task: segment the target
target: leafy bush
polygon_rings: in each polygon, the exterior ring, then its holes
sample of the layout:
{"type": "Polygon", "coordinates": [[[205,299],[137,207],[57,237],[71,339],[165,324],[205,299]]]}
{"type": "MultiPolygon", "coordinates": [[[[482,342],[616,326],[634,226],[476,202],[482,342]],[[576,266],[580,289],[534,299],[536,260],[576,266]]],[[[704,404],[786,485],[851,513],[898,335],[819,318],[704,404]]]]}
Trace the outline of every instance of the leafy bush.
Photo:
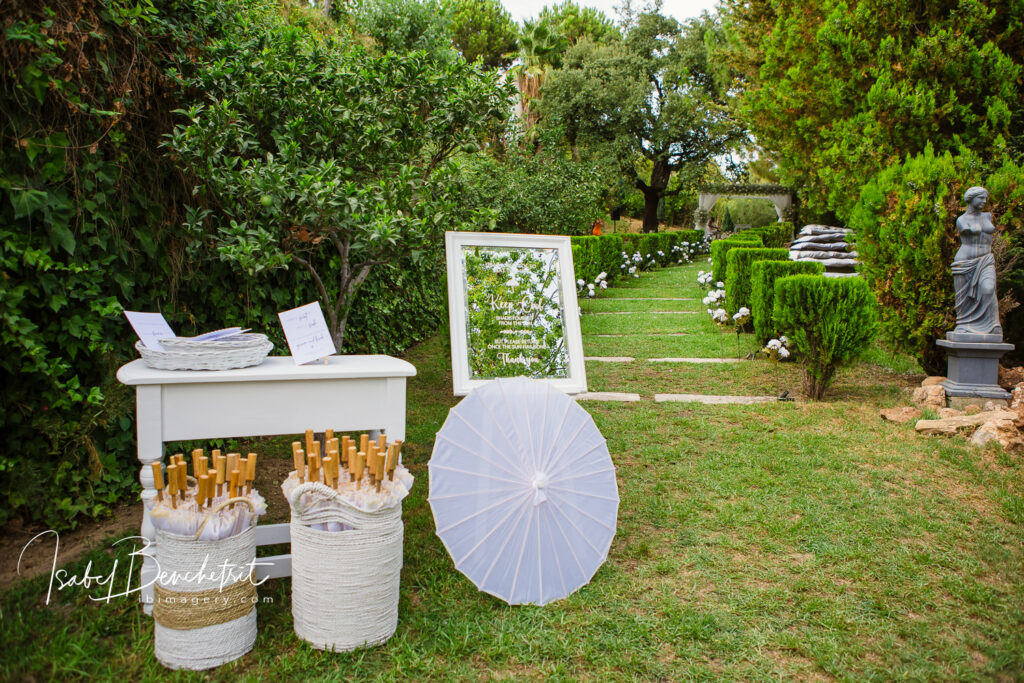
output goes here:
{"type": "Polygon", "coordinates": [[[730,249],[738,247],[764,247],[763,243],[759,235],[747,233],[741,233],[727,238],[713,241],[710,246],[710,252],[712,260],[712,270],[714,283],[725,279],[726,272],[726,255],[730,249]]]}
{"type": "Polygon", "coordinates": [[[593,224],[603,213],[600,202],[602,188],[599,175],[594,167],[568,158],[546,145],[539,152],[521,151],[517,145],[510,145],[507,157],[503,161],[484,154],[475,155],[465,161],[463,200],[467,208],[494,211],[491,224],[480,228],[491,231],[538,234],[589,235],[593,224]]]}
{"type": "MultiPolygon", "coordinates": [[[[883,332],[896,348],[916,357],[928,374],[945,374],[945,355],[934,343],[955,325],[954,289],[950,267],[959,244],[954,221],[965,209],[963,193],[969,186],[984,185],[991,195],[984,210],[992,212],[995,225],[1004,229],[1002,234],[1014,244],[1024,236],[1021,225],[1024,220],[1024,170],[1009,160],[994,168],[985,167],[977,156],[964,148],[955,156],[949,152],[936,156],[929,146],[924,153],[892,165],[863,187],[849,223],[858,234],[858,252],[863,263],[861,271],[879,299],[883,332]]],[[[1001,296],[1021,280],[1018,273],[999,279],[1001,296]]],[[[1019,308],[1004,324],[1005,331],[1016,330],[1024,319],[1019,308]]]]}
{"type": "Polygon", "coordinates": [[[789,337],[792,346],[798,353],[804,366],[804,387],[808,396],[814,399],[822,398],[837,369],[850,363],[866,350],[877,330],[877,302],[867,282],[860,278],[833,279],[817,275],[795,275],[778,279],[775,284],[773,317],[780,332],[789,337]]]}
{"type": "Polygon", "coordinates": [[[822,264],[814,261],[763,260],[752,263],[751,273],[751,290],[750,305],[754,334],[759,344],[763,344],[779,335],[773,316],[774,308],[774,286],[776,281],[783,277],[800,274],[821,275],[826,270],[822,264]]]}
{"type": "Polygon", "coordinates": [[[761,261],[788,261],[788,251],[784,249],[754,248],[733,248],[727,252],[727,263],[725,283],[727,294],[726,308],[730,314],[736,313],[741,307],[751,307],[751,267],[754,262],[761,261]]]}

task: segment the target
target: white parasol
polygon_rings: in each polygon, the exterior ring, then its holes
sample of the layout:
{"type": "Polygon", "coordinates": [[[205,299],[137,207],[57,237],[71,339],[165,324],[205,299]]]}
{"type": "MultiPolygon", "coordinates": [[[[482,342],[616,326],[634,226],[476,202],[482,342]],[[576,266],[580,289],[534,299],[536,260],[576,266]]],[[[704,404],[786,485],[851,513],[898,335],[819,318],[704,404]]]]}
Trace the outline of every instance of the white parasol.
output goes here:
{"type": "Polygon", "coordinates": [[[618,498],[615,471],[604,440],[589,414],[571,398],[543,382],[522,378],[495,380],[479,387],[452,410],[437,437],[429,467],[429,498],[438,534],[458,568],[480,589],[513,604],[544,604],[564,597],[586,584],[605,560],[616,529],[618,498]]]}

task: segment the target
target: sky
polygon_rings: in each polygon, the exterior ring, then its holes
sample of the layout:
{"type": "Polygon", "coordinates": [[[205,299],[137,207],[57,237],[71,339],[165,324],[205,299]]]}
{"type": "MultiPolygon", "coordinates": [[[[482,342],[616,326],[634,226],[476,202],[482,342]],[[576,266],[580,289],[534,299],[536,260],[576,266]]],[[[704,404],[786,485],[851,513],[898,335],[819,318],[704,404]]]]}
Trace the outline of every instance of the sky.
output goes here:
{"type": "MultiPolygon", "coordinates": [[[[662,7],[662,13],[680,20],[697,16],[704,10],[711,10],[716,4],[716,0],[664,0],[662,7]]],[[[514,20],[520,22],[525,18],[531,18],[536,16],[544,6],[556,4],[559,0],[502,0],[503,4],[514,20]]],[[[576,0],[578,5],[593,7],[602,11],[612,19],[616,19],[615,5],[621,5],[621,0],[576,0]]],[[[634,4],[641,5],[645,3],[639,2],[634,4]]]]}

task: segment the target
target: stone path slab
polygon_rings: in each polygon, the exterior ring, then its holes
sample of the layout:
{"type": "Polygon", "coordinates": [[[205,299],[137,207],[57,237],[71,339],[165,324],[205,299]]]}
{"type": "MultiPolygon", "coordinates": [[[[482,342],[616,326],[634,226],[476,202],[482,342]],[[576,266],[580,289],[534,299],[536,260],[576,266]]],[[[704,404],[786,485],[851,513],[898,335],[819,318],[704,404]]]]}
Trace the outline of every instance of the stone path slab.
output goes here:
{"type": "Polygon", "coordinates": [[[695,301],[698,299],[692,298],[664,297],[607,297],[601,300],[610,301],[695,301]]]}
{"type": "Polygon", "coordinates": [[[589,336],[605,338],[639,337],[659,337],[663,336],[678,337],[690,335],[692,333],[637,333],[635,334],[583,334],[584,337],[589,336]]]}
{"type": "Polygon", "coordinates": [[[636,393],[602,392],[586,392],[584,393],[576,394],[573,398],[578,401],[584,401],[588,400],[595,401],[606,401],[635,402],[640,401],[640,395],[636,393]]]}
{"type": "Polygon", "coordinates": [[[614,357],[584,357],[584,361],[604,362],[623,363],[632,362],[636,359],[633,357],[618,356],[614,357]]]}
{"type": "Polygon", "coordinates": [[[583,315],[622,315],[655,314],[683,314],[688,315],[697,314],[697,311],[602,311],[598,312],[588,312],[583,315]]]}
{"type": "Polygon", "coordinates": [[[740,404],[744,405],[776,402],[778,399],[772,396],[739,396],[717,395],[682,394],[655,394],[654,399],[656,403],[671,402],[694,402],[704,404],[740,404]]]}
{"type": "Polygon", "coordinates": [[[649,358],[647,362],[676,363],[713,364],[728,363],[738,363],[743,361],[741,359],[729,358],[670,358],[649,358]]]}

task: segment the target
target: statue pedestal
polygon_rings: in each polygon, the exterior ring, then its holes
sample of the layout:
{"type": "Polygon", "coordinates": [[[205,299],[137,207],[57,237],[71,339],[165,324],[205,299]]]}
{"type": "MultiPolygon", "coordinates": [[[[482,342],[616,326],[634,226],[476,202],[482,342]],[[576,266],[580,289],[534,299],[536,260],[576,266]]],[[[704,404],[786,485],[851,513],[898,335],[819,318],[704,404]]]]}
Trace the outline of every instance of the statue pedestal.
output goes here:
{"type": "MultiPolygon", "coordinates": [[[[947,335],[947,339],[936,340],[937,345],[947,350],[948,367],[947,379],[943,384],[948,396],[958,396],[997,399],[1010,399],[1011,394],[998,385],[999,358],[1015,347],[1011,344],[994,341],[963,341],[968,335],[952,333],[947,335]],[[950,339],[954,335],[957,340],[950,339]]],[[[987,338],[996,337],[996,335],[969,335],[974,337],[987,338]]]]}

